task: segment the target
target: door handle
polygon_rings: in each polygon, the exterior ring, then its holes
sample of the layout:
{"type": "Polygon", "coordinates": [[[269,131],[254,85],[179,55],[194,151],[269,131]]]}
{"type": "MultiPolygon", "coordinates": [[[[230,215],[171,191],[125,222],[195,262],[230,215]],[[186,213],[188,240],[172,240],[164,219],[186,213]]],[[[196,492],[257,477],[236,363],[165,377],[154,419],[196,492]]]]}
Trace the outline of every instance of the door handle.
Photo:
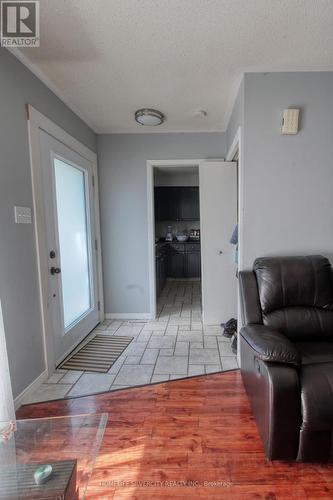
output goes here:
{"type": "Polygon", "coordinates": [[[57,267],[51,267],[50,270],[51,275],[53,275],[61,273],[61,269],[57,267]]]}

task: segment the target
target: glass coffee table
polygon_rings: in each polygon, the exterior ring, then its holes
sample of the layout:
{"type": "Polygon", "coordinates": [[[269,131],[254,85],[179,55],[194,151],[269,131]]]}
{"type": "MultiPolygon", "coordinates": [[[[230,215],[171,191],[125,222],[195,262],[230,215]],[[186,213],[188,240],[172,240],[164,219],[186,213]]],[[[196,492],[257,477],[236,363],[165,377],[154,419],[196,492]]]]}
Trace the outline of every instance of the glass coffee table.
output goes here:
{"type": "Polygon", "coordinates": [[[101,445],[108,417],[108,413],[62,417],[16,420],[16,430],[6,439],[0,441],[0,499],[12,500],[17,499],[62,499],[66,500],[83,499],[91,476],[95,461],[101,445]],[[47,480],[41,484],[36,484],[35,475],[37,469],[41,469],[36,481],[42,481],[42,473],[44,469],[39,468],[50,464],[53,470],[47,480]]]}

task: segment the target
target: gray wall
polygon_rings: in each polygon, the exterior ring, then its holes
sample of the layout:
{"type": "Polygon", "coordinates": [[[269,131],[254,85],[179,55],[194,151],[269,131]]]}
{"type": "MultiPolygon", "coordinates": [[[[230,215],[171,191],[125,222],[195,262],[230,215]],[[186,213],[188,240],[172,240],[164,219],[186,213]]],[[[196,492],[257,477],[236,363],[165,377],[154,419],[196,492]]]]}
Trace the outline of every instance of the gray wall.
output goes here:
{"type": "Polygon", "coordinates": [[[147,219],[147,187],[146,160],[201,158],[220,158],[225,156],[225,133],[192,133],[178,134],[161,133],[159,134],[119,134],[98,136],[99,173],[100,189],[102,246],[105,300],[105,312],[110,313],[149,313],[148,264],[147,219]]]}
{"type": "Polygon", "coordinates": [[[0,297],[2,302],[8,354],[14,397],[30,384],[44,369],[43,346],[41,326],[34,230],[32,225],[14,224],[14,205],[19,205],[32,207],[32,194],[26,114],[25,105],[29,103],[91,149],[96,150],[96,135],[73,113],[39,80],[9,52],[2,48],[0,52],[0,150],[1,154],[0,183],[0,297]]]}
{"type": "Polygon", "coordinates": [[[167,173],[165,172],[158,172],[158,169],[155,169],[154,176],[154,185],[157,186],[174,186],[172,187],[178,186],[182,186],[199,187],[199,168],[197,167],[195,172],[185,173],[181,172],[177,172],[177,170],[173,168],[167,173]]]}
{"type": "Polygon", "coordinates": [[[245,74],[244,101],[244,234],[243,249],[244,267],[251,267],[255,257],[269,255],[321,253],[329,257],[333,255],[333,72],[322,73],[291,73],[245,74]],[[280,131],[282,110],[289,107],[301,107],[301,130],[296,136],[281,136],[280,131]]]}

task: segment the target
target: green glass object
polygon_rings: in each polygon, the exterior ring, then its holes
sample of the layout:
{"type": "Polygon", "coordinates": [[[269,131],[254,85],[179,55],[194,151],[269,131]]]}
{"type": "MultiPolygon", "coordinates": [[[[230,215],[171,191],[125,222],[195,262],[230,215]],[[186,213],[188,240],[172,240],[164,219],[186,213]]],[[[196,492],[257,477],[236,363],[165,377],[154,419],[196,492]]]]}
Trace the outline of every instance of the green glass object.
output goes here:
{"type": "Polygon", "coordinates": [[[34,479],[36,484],[39,485],[43,484],[50,479],[50,478],[52,474],[52,466],[48,464],[38,467],[34,473],[34,479]]]}

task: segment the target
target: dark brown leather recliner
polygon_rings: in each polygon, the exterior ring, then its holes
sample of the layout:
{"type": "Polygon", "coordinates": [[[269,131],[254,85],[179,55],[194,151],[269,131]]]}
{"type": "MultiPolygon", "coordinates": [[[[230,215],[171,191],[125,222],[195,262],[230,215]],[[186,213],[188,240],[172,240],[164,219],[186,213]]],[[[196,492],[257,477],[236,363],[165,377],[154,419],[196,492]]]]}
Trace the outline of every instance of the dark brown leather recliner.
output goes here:
{"type": "Polygon", "coordinates": [[[239,276],[243,326],[240,332],[241,372],[267,456],[271,459],[327,462],[333,459],[333,290],[332,269],[329,261],[321,256],[308,256],[304,257],[260,258],[255,261],[252,271],[242,271],[239,276]]]}

